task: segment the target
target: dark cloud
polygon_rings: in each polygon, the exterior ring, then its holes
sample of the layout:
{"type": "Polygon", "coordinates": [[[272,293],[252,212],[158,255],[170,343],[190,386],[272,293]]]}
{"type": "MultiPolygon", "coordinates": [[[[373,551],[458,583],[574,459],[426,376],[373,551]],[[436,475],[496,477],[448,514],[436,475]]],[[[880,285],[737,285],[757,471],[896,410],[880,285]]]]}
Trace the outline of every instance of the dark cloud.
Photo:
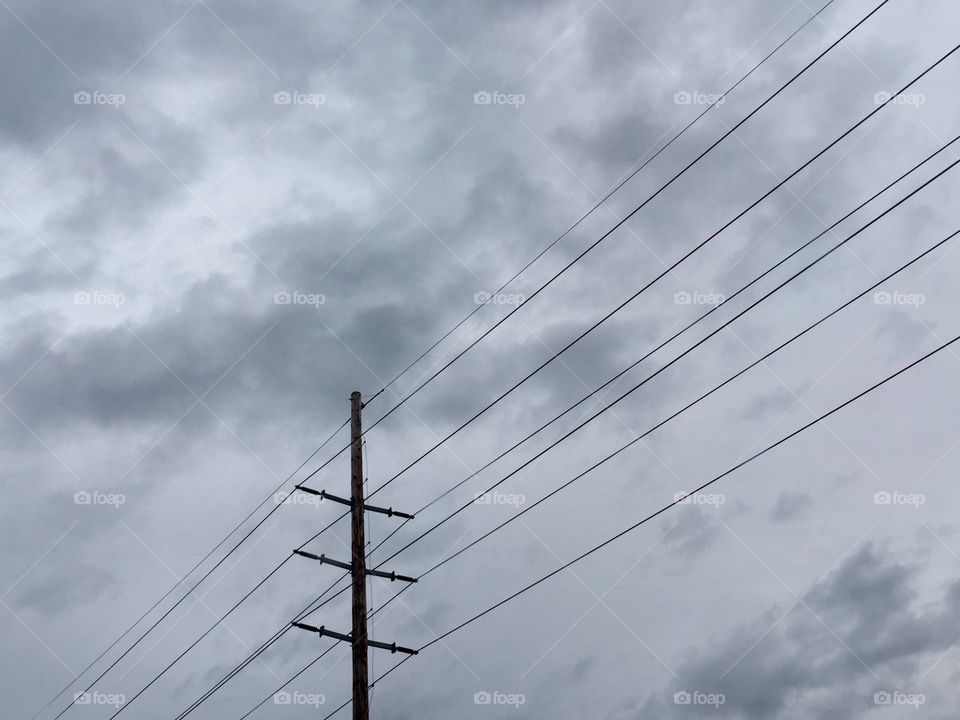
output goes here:
{"type": "Polygon", "coordinates": [[[639,711],[673,718],[689,715],[754,718],[790,717],[801,711],[832,717],[867,715],[874,706],[874,693],[925,694],[924,672],[952,642],[952,634],[943,635],[941,629],[947,627],[958,612],[956,586],[945,589],[935,606],[918,603],[917,594],[920,568],[898,564],[889,553],[867,544],[791,607],[773,608],[752,624],[737,629],[708,650],[698,651],[678,669],[679,678],[664,695],[649,697],[639,711]],[[676,704],[673,692],[723,697],[717,706],[676,704]]]}
{"type": "Polygon", "coordinates": [[[800,492],[783,491],[778,497],[770,515],[771,520],[776,523],[791,522],[804,516],[809,510],[813,503],[813,499],[810,495],[800,492]]]}
{"type": "Polygon", "coordinates": [[[76,609],[102,600],[110,595],[111,590],[120,586],[119,579],[108,569],[87,564],[76,567],[67,568],[65,562],[59,562],[59,572],[52,573],[43,578],[32,578],[26,586],[15,591],[14,606],[38,615],[43,619],[54,617],[65,611],[76,609]],[[70,577],[70,582],[64,582],[65,577],[70,577]]]}

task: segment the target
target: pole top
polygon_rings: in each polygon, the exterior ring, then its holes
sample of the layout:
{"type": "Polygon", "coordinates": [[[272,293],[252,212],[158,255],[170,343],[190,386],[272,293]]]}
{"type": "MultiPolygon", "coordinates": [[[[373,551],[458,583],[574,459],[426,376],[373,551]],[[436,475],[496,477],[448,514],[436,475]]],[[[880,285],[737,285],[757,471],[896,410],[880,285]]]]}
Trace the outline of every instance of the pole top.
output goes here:
{"type": "Polygon", "coordinates": [[[360,391],[353,391],[351,394],[351,399],[361,398],[361,394],[360,391]]]}

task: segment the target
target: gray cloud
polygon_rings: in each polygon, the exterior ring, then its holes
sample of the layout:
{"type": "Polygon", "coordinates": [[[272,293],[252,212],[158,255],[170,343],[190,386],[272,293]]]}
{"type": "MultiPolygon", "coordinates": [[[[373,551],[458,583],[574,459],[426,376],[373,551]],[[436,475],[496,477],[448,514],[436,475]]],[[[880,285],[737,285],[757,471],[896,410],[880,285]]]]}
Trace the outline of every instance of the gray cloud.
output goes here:
{"type": "Polygon", "coordinates": [[[779,495],[771,512],[771,520],[778,523],[789,522],[796,520],[804,515],[810,508],[813,503],[812,499],[808,494],[785,491],[779,495]]]}
{"type": "Polygon", "coordinates": [[[917,584],[920,567],[899,564],[887,553],[867,544],[809,592],[792,608],[772,608],[750,625],[739,628],[707,650],[699,651],[679,668],[680,680],[661,697],[650,697],[639,711],[644,714],[655,713],[670,717],[694,715],[751,718],[792,717],[798,712],[826,713],[829,717],[867,713],[874,704],[874,692],[925,694],[924,672],[951,643],[952,634],[945,631],[957,614],[957,587],[947,587],[934,607],[918,607],[917,584]],[[718,707],[675,704],[673,692],[695,692],[724,697],[718,707]]]}

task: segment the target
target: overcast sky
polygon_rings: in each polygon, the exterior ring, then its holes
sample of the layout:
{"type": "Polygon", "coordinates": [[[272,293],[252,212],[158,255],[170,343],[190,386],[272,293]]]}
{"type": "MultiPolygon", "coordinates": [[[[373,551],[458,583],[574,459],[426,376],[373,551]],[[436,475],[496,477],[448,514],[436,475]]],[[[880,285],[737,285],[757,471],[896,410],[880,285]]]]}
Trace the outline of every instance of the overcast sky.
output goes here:
{"type": "MultiPolygon", "coordinates": [[[[836,0],[811,21],[825,0],[443,2],[431,0],[340,2],[0,0],[0,288],[0,419],[3,465],[0,691],[4,717],[28,719],[177,581],[347,418],[351,390],[372,395],[576,220],[805,21],[796,37],[489,304],[363,411],[367,427],[653,193],[875,7],[879,0],[836,0]]],[[[410,660],[372,690],[372,717],[581,718],[953,718],[960,659],[959,351],[951,347],[811,429],[410,660]]],[[[814,237],[815,243],[546,430],[419,515],[372,557],[381,561],[960,158],[952,145],[839,226],[824,230],[960,133],[957,53],[378,496],[380,504],[416,511],[814,237]]],[[[949,242],[730,384],[427,577],[374,617],[372,638],[417,648],[956,336],[960,252],[949,242]]],[[[893,0],[575,265],[365,437],[368,481],[378,486],[702,242],[956,45],[960,12],[950,0],[893,0]]],[[[414,576],[564,483],[960,228],[960,168],[948,172],[565,441],[384,567],[414,576]]],[[[64,718],[173,718],[339,576],[337,569],[295,557],[137,700],[133,696],[280,561],[341,511],[336,505],[286,504],[64,718]]],[[[292,630],[193,714],[195,718],[239,718],[332,643],[292,630]]],[[[290,704],[272,698],[251,717],[320,718],[349,697],[349,647],[341,643],[288,687],[290,704]]],[[[144,623],[38,717],[50,720],[148,626],[144,623]]],[[[349,464],[343,455],[310,480],[310,486],[348,495],[349,464]]],[[[307,621],[348,632],[351,612],[345,593],[307,621]]],[[[349,527],[342,522],[307,548],[346,560],[349,527]]],[[[318,467],[349,440],[343,431],[297,475],[318,467]]],[[[368,532],[376,544],[401,521],[376,514],[368,532]]],[[[401,657],[372,651],[374,678],[401,657]]],[[[374,609],[398,587],[371,581],[374,609]]]]}

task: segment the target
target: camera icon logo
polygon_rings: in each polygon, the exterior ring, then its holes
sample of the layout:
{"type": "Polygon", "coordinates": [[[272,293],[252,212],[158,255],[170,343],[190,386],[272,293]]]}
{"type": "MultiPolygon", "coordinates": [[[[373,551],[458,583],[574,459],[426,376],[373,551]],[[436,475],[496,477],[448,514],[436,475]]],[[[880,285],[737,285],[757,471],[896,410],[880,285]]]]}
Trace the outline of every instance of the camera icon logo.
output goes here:
{"type": "Polygon", "coordinates": [[[688,705],[692,703],[692,699],[691,693],[684,691],[680,691],[675,693],[673,698],[674,704],[681,705],[688,705]]]}
{"type": "Polygon", "coordinates": [[[491,704],[492,700],[492,694],[486,691],[479,691],[474,694],[474,704],[481,705],[486,705],[491,704]]]}
{"type": "Polygon", "coordinates": [[[891,693],[885,691],[881,691],[874,694],[874,705],[890,705],[892,702],[892,698],[891,693]]]}
{"type": "Polygon", "coordinates": [[[488,105],[492,103],[492,93],[485,91],[481,91],[474,94],[474,104],[479,105],[488,105]]]}
{"type": "Polygon", "coordinates": [[[274,94],[273,99],[274,104],[279,105],[287,105],[291,104],[292,100],[292,94],[288,91],[279,91],[274,94]]]}

